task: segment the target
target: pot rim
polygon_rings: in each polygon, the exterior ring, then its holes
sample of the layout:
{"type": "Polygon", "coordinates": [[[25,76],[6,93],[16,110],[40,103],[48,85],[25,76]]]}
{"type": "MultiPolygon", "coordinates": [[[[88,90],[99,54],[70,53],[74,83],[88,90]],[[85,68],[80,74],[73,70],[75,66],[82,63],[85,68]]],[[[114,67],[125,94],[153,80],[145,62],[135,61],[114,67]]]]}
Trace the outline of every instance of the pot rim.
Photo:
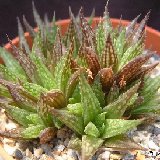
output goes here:
{"type": "MultiPolygon", "coordinates": [[[[146,36],[146,44],[147,48],[153,47],[153,51],[154,50],[160,53],[160,47],[158,43],[155,43],[159,41],[160,43],[160,32],[158,30],[151,28],[153,27],[146,26],[145,28],[147,33],[146,36]],[[151,38],[153,42],[152,44],[149,40],[149,38],[151,38]]],[[[65,20],[60,20],[55,23],[59,26],[64,26],[62,25],[68,26],[68,25],[70,21],[70,19],[63,19],[65,20]]],[[[120,19],[115,18],[111,18],[111,23],[112,21],[113,26],[117,26],[120,22],[120,19]]],[[[4,44],[4,48],[11,52],[12,51],[11,46],[8,42],[5,46],[4,44]]],[[[19,42],[19,38],[17,37],[12,40],[12,43],[17,46],[19,42]]],[[[125,20],[121,20],[122,25],[127,26],[130,22],[131,21],[125,20]]],[[[95,17],[94,19],[93,17],[93,24],[94,22],[93,26],[94,25],[101,19],[99,17],[95,17]]],[[[30,39],[29,33],[27,32],[25,32],[25,37],[28,39],[30,39]]],[[[36,26],[35,30],[36,32],[38,28],[36,26]]]]}

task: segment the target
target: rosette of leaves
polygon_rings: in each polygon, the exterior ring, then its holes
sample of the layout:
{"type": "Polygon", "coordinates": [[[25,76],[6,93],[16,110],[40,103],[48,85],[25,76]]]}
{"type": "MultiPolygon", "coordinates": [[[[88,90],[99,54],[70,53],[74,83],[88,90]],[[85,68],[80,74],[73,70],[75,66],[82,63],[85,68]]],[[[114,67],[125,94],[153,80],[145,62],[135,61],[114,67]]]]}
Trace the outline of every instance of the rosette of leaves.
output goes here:
{"type": "Polygon", "coordinates": [[[23,21],[26,28],[33,40],[33,45],[29,46],[24,36],[24,32],[21,24],[18,19],[18,23],[20,42],[19,47],[14,46],[9,39],[13,52],[13,56],[1,48],[0,55],[5,63],[0,65],[0,106],[4,108],[7,116],[19,124],[19,132],[12,131],[8,132],[0,132],[0,135],[13,138],[19,138],[28,139],[40,137],[40,142],[44,143],[50,140],[54,135],[56,130],[64,124],[74,131],[76,136],[70,142],[70,146],[81,151],[83,159],[90,159],[98,148],[102,146],[125,149],[140,149],[140,147],[124,137],[125,133],[140,124],[146,119],[158,115],[160,110],[159,98],[157,92],[160,86],[159,81],[160,77],[153,79],[147,74],[154,69],[158,63],[145,65],[153,53],[149,51],[143,55],[145,36],[145,25],[149,15],[148,13],[137,27],[138,15],[126,28],[119,24],[116,29],[113,28],[106,5],[104,15],[102,19],[93,30],[91,26],[92,18],[87,21],[84,17],[82,8],[77,17],[73,15],[70,8],[70,23],[67,31],[63,37],[61,34],[60,29],[55,23],[55,16],[51,25],[46,15],[43,22],[33,4],[33,12],[38,28],[38,33],[32,28],[23,16],[23,21]]]}
{"type": "Polygon", "coordinates": [[[77,38],[80,47],[74,59],[75,68],[82,67],[86,69],[86,74],[79,74],[79,82],[75,91],[72,96],[73,104],[71,100],[65,109],[53,109],[52,112],[58,119],[75,132],[75,136],[70,142],[69,147],[79,150],[82,154],[82,159],[90,159],[99,148],[103,146],[111,148],[126,149],[142,149],[142,148],[124,136],[125,133],[140,124],[144,122],[144,119],[149,119],[156,117],[159,112],[159,100],[157,92],[160,86],[158,82],[160,77],[154,79],[150,78],[149,72],[153,70],[159,63],[145,65],[153,54],[153,52],[149,52],[142,54],[144,50],[145,26],[149,13],[145,17],[137,27],[136,23],[139,16],[134,19],[126,28],[120,25],[114,30],[109,18],[107,7],[106,7],[102,21],[99,22],[94,30],[83,16],[83,9],[81,9],[78,17],[79,23],[75,21],[73,14],[71,12],[71,22],[69,27],[70,35],[76,33],[74,41],[77,38]],[[76,101],[77,94],[81,97],[80,101],[76,101]]]}

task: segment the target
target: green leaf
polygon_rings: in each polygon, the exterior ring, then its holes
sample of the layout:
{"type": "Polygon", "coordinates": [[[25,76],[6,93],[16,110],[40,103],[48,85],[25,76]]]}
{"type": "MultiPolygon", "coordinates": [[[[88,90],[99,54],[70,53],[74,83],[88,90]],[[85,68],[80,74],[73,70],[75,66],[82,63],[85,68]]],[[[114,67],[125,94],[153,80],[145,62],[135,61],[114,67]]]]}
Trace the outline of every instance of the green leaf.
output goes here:
{"type": "Polygon", "coordinates": [[[57,26],[55,22],[56,21],[55,18],[55,13],[52,20],[50,24],[50,20],[49,22],[47,15],[45,13],[45,27],[44,25],[45,29],[44,31],[46,35],[46,41],[47,39],[46,43],[47,43],[45,47],[48,47],[46,48],[50,51],[48,52],[52,52],[53,50],[53,45],[55,41],[58,27],[57,26]]]}
{"type": "Polygon", "coordinates": [[[119,97],[119,91],[120,89],[118,85],[114,82],[111,88],[110,89],[110,90],[106,98],[106,100],[107,104],[112,103],[119,97]]]}
{"type": "Polygon", "coordinates": [[[107,4],[106,4],[103,18],[104,22],[103,23],[104,31],[105,31],[104,35],[106,35],[111,32],[112,28],[112,25],[109,17],[108,6],[108,2],[110,1],[107,1],[107,4]]]}
{"type": "Polygon", "coordinates": [[[34,62],[35,63],[39,78],[39,80],[43,87],[49,90],[56,88],[56,84],[52,75],[45,65],[44,64],[40,58],[33,54],[31,54],[31,57],[34,62]]]}
{"type": "Polygon", "coordinates": [[[71,20],[72,22],[73,20],[73,25],[75,29],[75,31],[76,37],[77,37],[79,42],[82,43],[82,34],[80,26],[78,22],[78,21],[80,18],[80,16],[76,17],[74,15],[72,12],[70,6],[69,8],[69,12],[71,20]]]}
{"type": "Polygon", "coordinates": [[[119,71],[125,64],[126,64],[131,60],[142,53],[143,49],[142,41],[140,39],[138,42],[133,45],[129,47],[128,48],[123,54],[124,55],[120,57],[119,71]]]}
{"type": "Polygon", "coordinates": [[[160,101],[158,97],[159,97],[158,94],[158,90],[160,87],[160,82],[159,84],[160,78],[160,76],[153,78],[149,77],[145,78],[144,85],[141,91],[140,92],[140,96],[142,96],[144,101],[140,105],[136,107],[132,110],[132,114],[140,114],[153,112],[154,113],[159,113],[160,107],[160,101]]]}
{"type": "Polygon", "coordinates": [[[62,57],[61,58],[59,62],[58,62],[55,68],[54,76],[54,80],[56,85],[56,88],[61,90],[62,76],[66,61],[67,57],[66,55],[68,54],[66,54],[62,57]]]}
{"type": "Polygon", "coordinates": [[[35,124],[33,125],[42,124],[43,126],[43,121],[42,120],[38,114],[35,114],[31,113],[30,115],[26,116],[26,120],[27,118],[31,123],[29,124],[35,124]]]}
{"type": "Polygon", "coordinates": [[[67,85],[67,83],[69,79],[70,75],[70,71],[69,64],[68,65],[69,59],[67,58],[69,58],[67,54],[65,54],[60,60],[57,64],[57,66],[55,68],[54,76],[54,80],[56,84],[57,89],[59,89],[63,91],[63,92],[67,91],[65,89],[67,85]]]}
{"type": "Polygon", "coordinates": [[[95,124],[97,128],[101,128],[103,124],[104,122],[105,124],[105,121],[106,117],[105,119],[106,112],[104,112],[98,115],[97,116],[94,122],[94,124],[95,124]]]}
{"type": "Polygon", "coordinates": [[[160,76],[158,76],[154,78],[149,77],[145,78],[144,85],[143,89],[141,90],[140,95],[144,97],[144,102],[148,102],[149,101],[156,95],[158,90],[160,87],[160,82],[159,84],[160,80],[160,76]]]}
{"type": "Polygon", "coordinates": [[[148,112],[148,114],[152,113],[159,114],[160,112],[160,99],[153,97],[152,100],[147,101],[144,103],[143,103],[135,108],[131,111],[131,114],[147,114],[148,112]]]}
{"type": "Polygon", "coordinates": [[[105,116],[106,112],[102,112],[104,113],[99,114],[96,118],[94,122],[94,123],[98,129],[100,134],[100,138],[103,134],[105,129],[105,116]]]}
{"type": "Polygon", "coordinates": [[[43,123],[46,125],[44,126],[50,127],[54,126],[54,119],[53,121],[54,118],[51,113],[46,112],[46,113],[43,114],[39,113],[40,116],[43,121],[43,123]]]}
{"type": "MultiPolygon", "coordinates": [[[[65,34],[65,35],[63,39],[63,41],[66,47],[67,47],[71,44],[70,43],[73,39],[74,36],[74,43],[76,47],[77,45],[78,45],[79,41],[77,38],[75,27],[75,25],[72,18],[71,19],[71,20],[68,26],[67,31],[65,34]]],[[[75,53],[77,53],[77,47],[76,48],[75,53]]],[[[70,13],[70,9],[69,7],[69,11],[70,13]]],[[[71,12],[70,14],[72,14],[71,12]]],[[[76,55],[78,54],[74,54],[76,55]]]]}
{"type": "Polygon", "coordinates": [[[80,116],[82,116],[83,110],[82,104],[80,103],[77,103],[73,104],[69,104],[67,105],[68,111],[75,115],[80,116]]]}
{"type": "Polygon", "coordinates": [[[69,98],[69,103],[73,104],[76,103],[81,103],[81,97],[79,84],[78,84],[75,89],[71,98],[69,98]]]}
{"type": "Polygon", "coordinates": [[[99,76],[98,74],[95,78],[95,79],[92,85],[91,84],[92,89],[98,100],[102,108],[103,107],[105,106],[105,95],[102,90],[102,87],[99,76]]]}
{"type": "Polygon", "coordinates": [[[140,83],[135,84],[132,88],[131,88],[121,95],[120,94],[119,98],[112,103],[111,103],[107,106],[104,108],[103,109],[106,113],[106,117],[109,119],[113,118],[114,119],[121,118],[126,110],[128,106],[130,106],[131,105],[131,100],[132,102],[133,103],[134,103],[133,101],[135,100],[135,98],[132,100],[133,97],[136,97],[133,95],[135,95],[139,87],[140,83]]]}
{"type": "Polygon", "coordinates": [[[54,124],[54,126],[59,129],[63,126],[63,124],[57,117],[53,116],[52,117],[54,124]]]}
{"type": "Polygon", "coordinates": [[[105,37],[103,25],[103,22],[100,22],[98,25],[97,29],[96,30],[96,40],[97,44],[96,49],[98,53],[98,55],[101,55],[103,50],[104,50],[105,44],[105,37]]]}
{"type": "Polygon", "coordinates": [[[82,159],[84,160],[88,160],[92,158],[92,157],[100,146],[102,145],[104,140],[103,140],[99,138],[94,137],[85,135],[83,135],[82,138],[82,159]]]}
{"type": "Polygon", "coordinates": [[[52,44],[55,40],[57,31],[58,26],[57,28],[55,16],[54,14],[52,22],[51,33],[49,31],[48,35],[51,42],[52,44]]]}
{"type": "Polygon", "coordinates": [[[93,21],[93,19],[95,16],[95,9],[93,9],[88,21],[88,24],[91,25],[93,21]]]}
{"type": "Polygon", "coordinates": [[[9,116],[13,118],[15,121],[21,125],[25,126],[26,128],[30,123],[31,125],[32,121],[26,117],[30,116],[31,112],[29,112],[23,109],[21,109],[17,107],[9,105],[6,105],[4,106],[5,110],[9,116]]]}
{"type": "Polygon", "coordinates": [[[98,128],[91,122],[89,122],[85,128],[84,132],[89,136],[96,137],[96,138],[100,136],[100,134],[98,128]]]}
{"type": "Polygon", "coordinates": [[[82,117],[80,117],[69,112],[70,111],[64,110],[58,110],[55,109],[51,110],[51,113],[55,116],[68,127],[77,133],[81,135],[82,135],[84,130],[84,126],[82,117]]]}
{"type": "Polygon", "coordinates": [[[0,73],[3,79],[13,81],[18,81],[17,76],[11,72],[9,70],[7,67],[1,64],[0,65],[0,73]]]}
{"type": "Polygon", "coordinates": [[[45,130],[45,126],[41,125],[38,125],[34,126],[32,125],[30,126],[23,131],[22,130],[21,134],[23,138],[27,138],[31,139],[34,138],[38,138],[40,133],[44,128],[45,130]]]}
{"type": "Polygon", "coordinates": [[[77,83],[78,85],[80,73],[84,71],[84,69],[79,69],[73,73],[69,79],[66,87],[66,98],[67,100],[72,97],[73,94],[76,89],[77,83]]]}
{"type": "Polygon", "coordinates": [[[100,104],[91,87],[88,83],[83,74],[82,76],[81,74],[80,79],[80,88],[81,98],[81,102],[83,106],[84,110],[83,109],[84,125],[86,125],[90,122],[93,122],[98,114],[101,113],[101,109],[100,104]]]}
{"type": "Polygon", "coordinates": [[[114,44],[115,49],[118,56],[119,61],[120,60],[124,53],[126,46],[125,47],[126,43],[126,31],[124,28],[120,33],[116,40],[114,44]]]}
{"type": "Polygon", "coordinates": [[[42,38],[39,32],[37,33],[36,34],[33,40],[32,49],[31,54],[33,54],[37,56],[44,62],[45,62],[45,57],[46,59],[45,55],[46,56],[45,54],[47,53],[43,53],[46,51],[46,47],[44,50],[44,45],[46,45],[45,42],[43,42],[42,38]]]}
{"type": "Polygon", "coordinates": [[[24,70],[22,68],[13,56],[3,48],[1,46],[0,49],[0,58],[1,56],[6,66],[11,73],[14,74],[21,79],[22,79],[26,80],[26,76],[24,70]]]}
{"type": "Polygon", "coordinates": [[[106,119],[105,128],[105,130],[102,137],[104,138],[108,138],[113,137],[117,135],[119,135],[125,133],[130,130],[134,128],[138,125],[142,123],[143,120],[131,120],[115,119],[106,119]]]}
{"type": "Polygon", "coordinates": [[[69,142],[67,147],[75,150],[79,152],[81,152],[82,145],[82,141],[77,137],[71,137],[70,141],[69,142]]]}
{"type": "Polygon", "coordinates": [[[66,88],[68,84],[68,81],[71,75],[71,71],[70,67],[71,61],[71,57],[73,53],[74,47],[73,43],[71,43],[68,53],[62,57],[61,58],[60,62],[57,64],[56,69],[54,75],[55,75],[55,79],[56,83],[61,90],[62,92],[66,93],[66,88]]]}
{"type": "Polygon", "coordinates": [[[0,94],[2,97],[6,97],[11,98],[11,97],[10,93],[9,93],[7,88],[1,85],[0,86],[0,94]]]}
{"type": "Polygon", "coordinates": [[[47,89],[46,89],[39,85],[34,83],[32,83],[26,82],[22,84],[23,88],[33,96],[37,98],[39,98],[41,93],[47,92],[47,89]]]}

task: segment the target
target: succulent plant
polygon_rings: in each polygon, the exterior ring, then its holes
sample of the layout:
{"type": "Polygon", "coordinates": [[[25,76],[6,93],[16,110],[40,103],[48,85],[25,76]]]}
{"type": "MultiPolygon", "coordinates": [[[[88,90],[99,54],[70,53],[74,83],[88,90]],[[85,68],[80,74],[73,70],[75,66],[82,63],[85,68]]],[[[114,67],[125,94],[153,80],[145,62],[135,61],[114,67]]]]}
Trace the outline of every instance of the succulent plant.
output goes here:
{"type": "Polygon", "coordinates": [[[4,132],[0,131],[1,136],[18,139],[27,139],[40,138],[40,143],[45,143],[51,139],[62,125],[65,125],[75,132],[75,136],[71,140],[69,146],[81,151],[83,159],[90,159],[99,147],[104,146],[115,148],[125,148],[130,149],[141,148],[125,137],[124,134],[151,117],[152,118],[160,113],[160,107],[159,98],[157,92],[160,86],[160,77],[151,78],[149,74],[159,63],[145,65],[154,53],[148,50],[144,55],[145,29],[145,25],[149,16],[149,12],[137,27],[138,15],[126,28],[120,24],[115,30],[113,27],[109,17],[109,13],[106,5],[103,18],[98,22],[94,29],[91,26],[92,18],[88,21],[83,14],[83,8],[81,8],[77,17],[75,17],[70,8],[70,22],[67,32],[62,36],[60,28],[55,24],[55,15],[51,24],[46,15],[43,22],[33,4],[33,14],[38,27],[37,32],[32,28],[23,16],[23,22],[33,41],[33,45],[29,46],[24,36],[24,30],[18,18],[18,27],[20,42],[19,47],[13,45],[11,39],[9,42],[13,51],[13,56],[1,47],[0,52],[0,56],[2,57],[4,64],[0,64],[0,107],[5,109],[5,114],[19,125],[19,130],[8,131],[4,132]]]}

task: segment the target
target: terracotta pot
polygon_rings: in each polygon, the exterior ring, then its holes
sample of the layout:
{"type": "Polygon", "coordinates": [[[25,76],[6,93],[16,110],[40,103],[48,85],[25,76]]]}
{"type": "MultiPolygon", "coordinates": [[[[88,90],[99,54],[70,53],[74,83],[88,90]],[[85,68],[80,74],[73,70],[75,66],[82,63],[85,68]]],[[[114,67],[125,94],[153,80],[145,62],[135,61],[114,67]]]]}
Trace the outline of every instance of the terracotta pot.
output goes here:
{"type": "MultiPolygon", "coordinates": [[[[146,39],[146,48],[148,48],[152,47],[152,50],[158,51],[157,52],[160,56],[160,32],[157,31],[149,27],[146,27],[147,36],[146,39]]],[[[62,34],[64,34],[67,30],[68,25],[70,21],[70,20],[66,19],[68,20],[61,20],[57,22],[57,26],[58,24],[61,28],[62,34]]],[[[12,158],[6,154],[6,153],[0,143],[0,159],[1,157],[5,160],[5,159],[8,160],[12,160],[12,158]]],[[[30,36],[29,37],[29,33],[25,33],[25,36],[29,45],[30,45],[30,48],[32,45],[32,40],[30,36]]],[[[120,22],[119,19],[111,19],[111,21],[113,25],[113,27],[116,27],[119,23],[120,22]]],[[[19,38],[17,36],[16,38],[12,40],[12,43],[17,46],[18,46],[19,42],[19,38]]],[[[12,49],[10,44],[8,43],[3,47],[5,48],[10,52],[12,52],[12,49]]],[[[96,25],[99,20],[99,18],[94,18],[93,23],[93,28],[96,25]]],[[[123,20],[121,22],[125,27],[129,22],[130,21],[123,20]]],[[[37,30],[37,29],[38,28],[34,29],[37,30]]]]}
{"type": "MultiPolygon", "coordinates": [[[[151,46],[152,50],[157,51],[157,52],[160,56],[160,32],[159,32],[155,30],[150,27],[146,27],[147,37],[146,35],[146,40],[145,45],[146,43],[146,48],[150,48],[151,46]]],[[[61,28],[62,34],[63,34],[67,31],[67,27],[69,23],[70,20],[66,19],[68,20],[61,20],[57,22],[57,26],[58,24],[61,28]]],[[[25,33],[25,36],[30,46],[32,46],[32,40],[29,35],[29,33],[25,33]]],[[[119,19],[111,19],[111,21],[113,25],[113,27],[116,27],[119,23],[120,22],[119,19]]],[[[19,42],[19,38],[17,36],[16,38],[12,40],[13,44],[17,46],[19,42]]],[[[12,52],[12,50],[10,45],[9,43],[4,46],[8,51],[12,52]]],[[[96,25],[99,20],[99,18],[94,18],[93,21],[93,28],[96,25]]],[[[130,21],[124,20],[121,21],[122,25],[126,26],[129,22],[130,21]]]]}

